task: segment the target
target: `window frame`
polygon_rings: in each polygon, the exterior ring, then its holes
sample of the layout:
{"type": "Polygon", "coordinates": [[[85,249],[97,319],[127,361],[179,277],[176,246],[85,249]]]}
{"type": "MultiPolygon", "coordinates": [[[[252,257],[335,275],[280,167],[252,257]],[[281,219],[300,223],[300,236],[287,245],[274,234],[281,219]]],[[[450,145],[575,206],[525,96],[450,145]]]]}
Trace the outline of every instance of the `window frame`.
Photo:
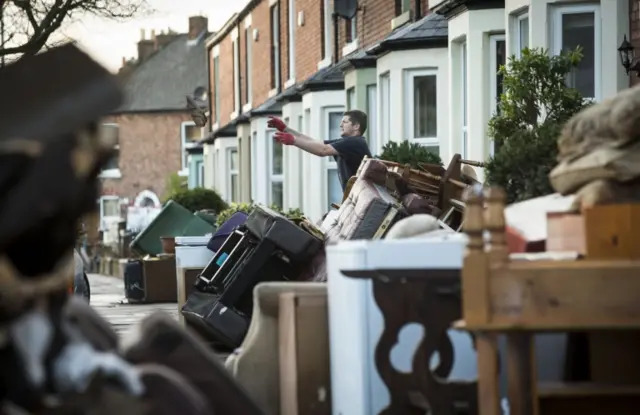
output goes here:
{"type": "Polygon", "coordinates": [[[468,53],[467,42],[465,41],[460,44],[460,64],[461,92],[462,113],[461,128],[461,151],[460,153],[463,159],[466,159],[468,155],[468,53]]]}
{"type": "MultiPolygon", "coordinates": [[[[273,170],[274,166],[273,160],[274,154],[274,149],[275,141],[273,137],[276,131],[277,130],[272,129],[268,129],[266,135],[267,135],[268,149],[268,179],[268,193],[267,198],[269,206],[270,205],[274,204],[273,198],[273,187],[274,183],[281,183],[283,187],[283,199],[282,204],[284,205],[284,177],[285,173],[284,158],[284,147],[283,147],[282,158],[282,172],[279,174],[274,174],[273,170]]],[[[283,146],[285,146],[283,144],[279,144],[283,146]]],[[[284,206],[279,206],[281,208],[284,206]]]]}
{"type": "Polygon", "coordinates": [[[237,38],[232,41],[233,65],[233,78],[234,90],[233,94],[234,104],[234,112],[236,116],[240,114],[241,109],[242,105],[241,102],[240,79],[240,74],[239,39],[237,38]]]}
{"type": "Polygon", "coordinates": [[[258,178],[258,170],[255,166],[255,163],[258,158],[258,132],[253,130],[251,136],[250,147],[251,159],[253,163],[251,163],[251,195],[252,201],[257,201],[258,197],[258,185],[259,187],[258,178]]]}
{"type": "Polygon", "coordinates": [[[191,142],[187,142],[187,127],[196,126],[195,122],[190,120],[191,121],[185,121],[181,123],[181,168],[178,175],[184,176],[188,176],[189,165],[189,161],[188,154],[187,150],[196,146],[197,146],[197,143],[191,142]]]}
{"type": "Polygon", "coordinates": [[[321,32],[322,54],[322,60],[320,66],[326,62],[330,64],[332,57],[332,4],[331,0],[323,0],[321,6],[321,32]]]}
{"type": "Polygon", "coordinates": [[[377,133],[378,113],[377,109],[378,87],[376,83],[366,85],[365,91],[366,97],[366,110],[368,118],[368,123],[366,135],[370,149],[374,153],[378,153],[377,140],[377,133]],[[374,93],[371,93],[372,89],[374,93]]]}
{"type": "Polygon", "coordinates": [[[381,147],[385,144],[390,141],[391,129],[391,113],[390,96],[391,82],[390,71],[379,75],[378,82],[379,87],[378,90],[378,104],[380,120],[379,139],[379,146],[381,147]]]}
{"type": "Polygon", "coordinates": [[[295,0],[288,0],[288,80],[291,81],[295,80],[296,76],[295,59],[295,27],[296,23],[295,6],[295,0]]]}
{"type": "Polygon", "coordinates": [[[228,181],[227,183],[228,187],[228,195],[230,202],[235,203],[239,203],[240,195],[239,169],[238,165],[234,170],[232,167],[232,156],[234,152],[237,154],[239,164],[240,156],[238,147],[228,147],[226,150],[227,161],[228,181]],[[238,187],[237,192],[237,196],[238,200],[234,200],[233,189],[233,176],[237,177],[236,178],[236,182],[238,187]]]}
{"type": "Polygon", "coordinates": [[[245,62],[245,80],[246,84],[245,93],[245,104],[250,107],[252,103],[252,83],[253,53],[253,46],[252,48],[253,39],[251,35],[251,25],[245,25],[245,55],[246,53],[245,62]]]}
{"type": "Polygon", "coordinates": [[[552,38],[551,51],[556,55],[560,54],[562,50],[562,16],[569,14],[593,13],[594,21],[594,97],[583,97],[586,99],[592,99],[596,101],[601,101],[602,85],[602,76],[601,69],[602,53],[601,49],[602,45],[601,8],[600,3],[582,3],[580,4],[571,4],[554,6],[551,11],[552,27],[552,38]]]}
{"type": "Polygon", "coordinates": [[[118,179],[122,177],[122,174],[120,168],[120,143],[119,145],[120,139],[120,131],[118,123],[102,123],[102,127],[115,127],[118,131],[118,142],[114,145],[114,149],[117,155],[118,163],[118,167],[112,168],[102,169],[99,175],[99,178],[104,179],[118,179]]]}
{"type": "Polygon", "coordinates": [[[274,90],[279,91],[281,87],[281,77],[280,52],[281,48],[280,25],[280,14],[279,2],[275,2],[270,8],[270,28],[271,50],[271,89],[274,90]]]}
{"type": "MultiPolygon", "coordinates": [[[[516,58],[520,58],[522,49],[524,49],[522,35],[521,30],[521,25],[522,21],[527,20],[530,33],[530,22],[528,10],[528,6],[525,10],[513,15],[511,20],[513,25],[512,30],[512,35],[514,39],[512,50],[512,54],[516,56],[516,58]]],[[[530,34],[527,32],[527,47],[529,44],[530,34]]]]}
{"type": "Polygon", "coordinates": [[[106,220],[109,219],[113,220],[117,218],[118,222],[121,218],[119,214],[116,216],[106,216],[105,213],[104,202],[110,200],[115,200],[119,204],[121,198],[116,195],[101,195],[98,201],[99,205],[100,225],[100,229],[104,231],[107,230],[107,226],[106,220]]]}
{"type": "MultiPolygon", "coordinates": [[[[338,114],[342,117],[344,113],[344,107],[340,106],[327,106],[322,109],[323,122],[323,126],[325,130],[323,133],[323,137],[330,137],[330,124],[331,114],[338,114]]],[[[329,199],[329,181],[328,179],[330,170],[336,170],[337,172],[338,167],[336,162],[333,157],[328,157],[324,159],[325,163],[325,176],[327,181],[326,184],[325,195],[326,201],[325,205],[328,207],[331,203],[329,199]]],[[[334,138],[328,138],[331,139],[336,139],[334,138]]]]}
{"type": "MultiPolygon", "coordinates": [[[[497,72],[490,74],[489,84],[490,90],[489,95],[490,99],[489,112],[489,118],[493,117],[496,113],[498,109],[499,96],[497,96],[497,89],[498,85],[497,78],[497,72]]],[[[490,46],[489,64],[490,72],[497,66],[497,44],[501,41],[506,42],[506,36],[503,34],[497,34],[489,36],[490,46]]],[[[495,155],[495,143],[493,140],[489,140],[489,156],[492,157],[495,155]]],[[[505,55],[505,64],[507,59],[505,55]]]]}
{"type": "Polygon", "coordinates": [[[441,147],[438,135],[438,94],[438,77],[437,70],[433,69],[416,69],[418,68],[405,70],[405,88],[404,92],[405,98],[406,117],[405,122],[405,135],[411,142],[430,147],[435,146],[441,147]],[[415,78],[421,76],[431,76],[435,77],[436,85],[436,133],[435,137],[414,137],[414,130],[415,120],[414,116],[415,112],[414,104],[415,82],[415,78]],[[410,130],[411,134],[407,134],[410,130]]]}
{"type": "Polygon", "coordinates": [[[215,55],[213,58],[214,76],[214,119],[216,124],[220,125],[221,117],[220,107],[221,103],[220,84],[220,70],[219,55],[215,55]]]}

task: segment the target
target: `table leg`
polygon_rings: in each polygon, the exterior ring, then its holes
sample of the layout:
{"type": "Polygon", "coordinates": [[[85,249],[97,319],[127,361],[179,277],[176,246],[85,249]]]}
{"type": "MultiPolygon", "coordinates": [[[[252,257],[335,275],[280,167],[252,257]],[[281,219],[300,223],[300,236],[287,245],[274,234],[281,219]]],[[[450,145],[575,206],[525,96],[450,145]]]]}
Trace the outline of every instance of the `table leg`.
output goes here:
{"type": "Polygon", "coordinates": [[[478,397],[479,415],[501,415],[499,377],[500,373],[499,368],[499,358],[497,342],[497,335],[490,333],[477,333],[475,341],[478,361],[478,397]]]}
{"type": "Polygon", "coordinates": [[[532,334],[523,332],[507,334],[507,360],[508,396],[510,411],[510,415],[537,415],[537,399],[535,389],[536,385],[534,364],[534,355],[533,338],[532,334]]]}

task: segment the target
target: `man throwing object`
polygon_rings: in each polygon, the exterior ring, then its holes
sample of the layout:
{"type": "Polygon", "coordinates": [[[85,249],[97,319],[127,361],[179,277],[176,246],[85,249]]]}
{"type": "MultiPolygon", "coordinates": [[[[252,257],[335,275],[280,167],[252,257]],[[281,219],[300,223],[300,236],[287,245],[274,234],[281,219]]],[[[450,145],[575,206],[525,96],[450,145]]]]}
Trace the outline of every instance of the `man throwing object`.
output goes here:
{"type": "Polygon", "coordinates": [[[268,126],[278,130],[273,137],[276,141],[284,145],[293,145],[307,152],[320,157],[333,156],[337,164],[339,179],[344,192],[349,179],[356,174],[358,168],[365,156],[372,157],[366,140],[363,136],[367,128],[367,116],[364,112],[357,110],[352,110],[344,113],[340,126],[341,137],[337,139],[332,139],[321,142],[288,127],[279,117],[269,117],[268,126]]]}

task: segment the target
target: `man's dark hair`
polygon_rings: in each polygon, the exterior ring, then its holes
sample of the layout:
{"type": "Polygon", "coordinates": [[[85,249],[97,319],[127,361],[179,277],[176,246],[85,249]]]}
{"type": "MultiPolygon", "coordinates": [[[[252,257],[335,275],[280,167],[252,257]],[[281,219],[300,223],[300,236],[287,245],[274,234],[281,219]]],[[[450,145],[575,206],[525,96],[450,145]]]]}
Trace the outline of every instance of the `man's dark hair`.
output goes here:
{"type": "Polygon", "coordinates": [[[362,136],[366,132],[367,128],[368,117],[366,113],[362,111],[358,110],[352,110],[344,112],[343,116],[348,116],[353,124],[358,124],[360,127],[360,133],[362,136]]]}

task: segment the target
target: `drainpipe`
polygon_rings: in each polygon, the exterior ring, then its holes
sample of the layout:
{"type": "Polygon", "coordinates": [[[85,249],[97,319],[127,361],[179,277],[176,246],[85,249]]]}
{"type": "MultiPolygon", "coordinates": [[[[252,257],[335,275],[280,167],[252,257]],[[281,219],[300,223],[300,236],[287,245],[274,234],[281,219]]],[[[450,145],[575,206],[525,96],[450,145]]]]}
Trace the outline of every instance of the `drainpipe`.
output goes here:
{"type": "Polygon", "coordinates": [[[338,14],[334,12],[332,15],[334,28],[334,51],[333,62],[334,64],[338,62],[339,46],[339,18],[338,14]]]}

